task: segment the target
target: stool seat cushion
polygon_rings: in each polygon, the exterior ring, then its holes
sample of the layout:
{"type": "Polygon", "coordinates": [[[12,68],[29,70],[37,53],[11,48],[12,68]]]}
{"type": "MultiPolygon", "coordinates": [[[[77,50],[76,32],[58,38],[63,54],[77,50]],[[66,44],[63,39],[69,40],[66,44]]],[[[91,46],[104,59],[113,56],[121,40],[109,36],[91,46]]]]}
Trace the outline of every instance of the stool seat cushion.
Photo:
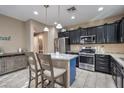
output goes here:
{"type": "MultiPolygon", "coordinates": [[[[54,68],[56,67],[53,68],[54,78],[55,78],[59,76],[60,76],[66,72],[66,70],[62,68],[54,68]]],[[[51,77],[51,71],[47,70],[45,70],[44,73],[44,75],[48,76],[46,77],[51,77]]]]}

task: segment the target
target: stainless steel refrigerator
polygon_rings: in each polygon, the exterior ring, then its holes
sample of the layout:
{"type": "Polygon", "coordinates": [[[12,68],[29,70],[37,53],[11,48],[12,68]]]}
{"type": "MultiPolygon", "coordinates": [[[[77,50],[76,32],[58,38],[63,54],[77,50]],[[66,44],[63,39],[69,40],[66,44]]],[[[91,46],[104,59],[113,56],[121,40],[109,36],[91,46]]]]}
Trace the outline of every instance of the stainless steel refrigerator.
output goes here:
{"type": "Polygon", "coordinates": [[[56,38],[54,41],[54,52],[67,53],[65,52],[70,51],[70,42],[68,37],[64,37],[62,38],[56,38]]]}

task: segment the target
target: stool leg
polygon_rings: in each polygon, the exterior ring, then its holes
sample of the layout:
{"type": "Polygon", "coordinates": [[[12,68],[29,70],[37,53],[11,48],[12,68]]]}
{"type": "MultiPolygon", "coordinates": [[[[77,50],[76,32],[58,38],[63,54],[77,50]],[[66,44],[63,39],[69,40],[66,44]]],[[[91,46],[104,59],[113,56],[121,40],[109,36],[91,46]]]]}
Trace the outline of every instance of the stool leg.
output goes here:
{"type": "Polygon", "coordinates": [[[44,82],[42,74],[41,76],[41,86],[43,89],[44,86],[44,82]]]}
{"type": "Polygon", "coordinates": [[[35,88],[39,87],[38,86],[38,76],[36,72],[35,83],[35,88]]]}
{"type": "Polygon", "coordinates": [[[29,81],[28,88],[30,88],[31,82],[31,71],[29,71],[29,81]]]}
{"type": "Polygon", "coordinates": [[[53,89],[55,87],[55,83],[53,79],[51,82],[52,85],[51,86],[53,89]]]}

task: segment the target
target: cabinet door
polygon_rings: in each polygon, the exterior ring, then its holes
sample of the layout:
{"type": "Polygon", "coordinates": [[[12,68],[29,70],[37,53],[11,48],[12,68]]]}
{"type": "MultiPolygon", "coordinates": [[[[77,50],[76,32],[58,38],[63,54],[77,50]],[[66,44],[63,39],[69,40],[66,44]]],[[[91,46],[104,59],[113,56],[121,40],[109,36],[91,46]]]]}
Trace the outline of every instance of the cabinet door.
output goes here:
{"type": "Polygon", "coordinates": [[[87,36],[87,29],[81,29],[80,34],[80,36],[87,36]]]}
{"type": "Polygon", "coordinates": [[[96,27],[90,27],[92,28],[88,28],[87,31],[87,35],[96,35],[96,27]]]}
{"type": "Polygon", "coordinates": [[[70,44],[79,44],[80,42],[80,30],[72,30],[74,31],[70,31],[69,34],[70,40],[70,44]]]}
{"type": "Polygon", "coordinates": [[[123,76],[121,72],[120,68],[117,67],[117,71],[116,69],[117,73],[117,82],[116,83],[118,88],[122,88],[123,86],[123,82],[122,84],[123,80],[123,76]]]}
{"type": "Polygon", "coordinates": [[[5,71],[5,64],[3,58],[0,58],[0,74],[3,74],[5,71]]]}
{"type": "Polygon", "coordinates": [[[21,56],[15,56],[15,61],[14,68],[15,70],[19,69],[24,68],[27,66],[26,56],[22,55],[23,56],[19,55],[21,56]]]}
{"type": "Polygon", "coordinates": [[[58,35],[59,38],[64,37],[69,37],[69,32],[67,31],[65,32],[59,32],[58,35]]]}
{"type": "Polygon", "coordinates": [[[78,44],[80,43],[80,30],[76,30],[75,32],[75,36],[76,42],[75,40],[76,44],[78,44]]]}
{"type": "Polygon", "coordinates": [[[112,23],[114,24],[107,24],[106,27],[106,31],[105,29],[106,33],[106,42],[109,43],[117,43],[118,39],[117,38],[118,33],[117,32],[117,28],[118,24],[116,23],[112,23]]]}
{"type": "Polygon", "coordinates": [[[105,33],[104,35],[105,31],[105,26],[103,25],[104,26],[100,26],[96,27],[97,35],[96,43],[97,42],[99,44],[105,43],[106,39],[105,41],[105,33]]]}
{"type": "Polygon", "coordinates": [[[71,31],[69,32],[70,44],[73,44],[74,42],[74,36],[73,31],[71,31]]]}
{"type": "Polygon", "coordinates": [[[120,25],[120,41],[123,42],[124,42],[124,19],[122,19],[120,25]]]}
{"type": "Polygon", "coordinates": [[[15,64],[14,59],[13,57],[5,57],[4,59],[3,57],[5,64],[5,70],[6,74],[8,72],[10,72],[14,70],[14,62],[15,64]]]}
{"type": "Polygon", "coordinates": [[[109,55],[96,55],[95,69],[97,71],[106,73],[110,73],[110,66],[109,55]]]}

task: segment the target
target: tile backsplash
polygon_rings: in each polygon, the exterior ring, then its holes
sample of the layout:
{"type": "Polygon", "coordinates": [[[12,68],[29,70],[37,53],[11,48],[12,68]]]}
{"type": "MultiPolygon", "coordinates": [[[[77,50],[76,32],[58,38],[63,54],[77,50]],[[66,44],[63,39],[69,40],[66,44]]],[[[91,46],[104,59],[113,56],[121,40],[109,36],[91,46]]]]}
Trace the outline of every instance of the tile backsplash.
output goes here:
{"type": "Polygon", "coordinates": [[[124,53],[124,43],[120,44],[96,44],[82,45],[71,45],[71,51],[77,52],[78,51],[82,48],[80,47],[98,47],[102,48],[100,47],[104,48],[105,52],[110,53],[124,53]]]}

